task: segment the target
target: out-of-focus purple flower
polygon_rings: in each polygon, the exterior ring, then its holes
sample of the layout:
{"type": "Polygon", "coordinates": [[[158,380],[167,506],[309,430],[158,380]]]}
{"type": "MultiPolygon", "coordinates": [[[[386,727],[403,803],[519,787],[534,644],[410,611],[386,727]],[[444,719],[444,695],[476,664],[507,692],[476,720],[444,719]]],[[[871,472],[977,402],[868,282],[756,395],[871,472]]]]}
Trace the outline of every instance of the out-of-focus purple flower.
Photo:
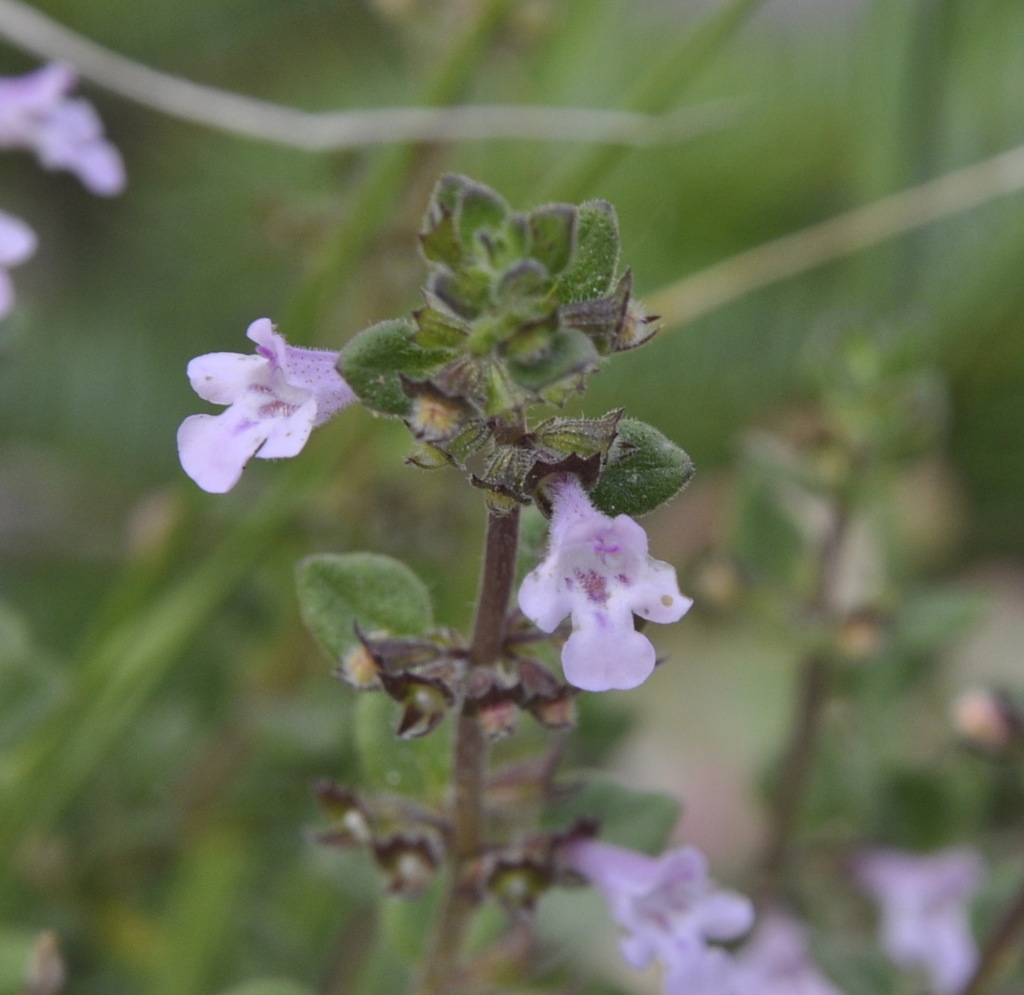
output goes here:
{"type": "Polygon", "coordinates": [[[0,320],[10,312],[14,302],[13,284],[7,270],[23,262],[34,253],[37,243],[36,236],[30,227],[17,218],[0,210],[0,320]]]}
{"type": "Polygon", "coordinates": [[[78,80],[70,67],[54,63],[19,77],[0,78],[0,148],[24,148],[33,151],[46,169],[71,171],[93,193],[108,196],[120,193],[125,185],[124,167],[119,151],[104,137],[102,124],[93,106],[86,100],[67,96],[78,80]]]}
{"type": "Polygon", "coordinates": [[[869,851],[860,855],[853,870],[860,885],[879,905],[881,917],[881,943],[889,957],[901,967],[921,967],[929,979],[933,995],[955,995],[969,979],[977,963],[977,949],[968,922],[968,906],[985,874],[979,853],[969,848],[950,848],[925,855],[886,850],[869,851]]]}
{"type": "Polygon", "coordinates": [[[552,632],[567,615],[571,615],[574,630],[561,651],[566,680],[580,689],[595,691],[632,688],[642,683],[653,671],[657,657],[650,640],[634,629],[633,614],[661,623],[677,622],[692,605],[692,600],[680,594],[674,568],[649,556],[646,532],[632,519],[622,513],[613,519],[595,510],[577,477],[564,474],[549,487],[552,509],[547,557],[523,580],[518,597],[520,609],[543,631],[552,632]]]}
{"type": "Polygon", "coordinates": [[[751,938],[735,956],[736,967],[734,981],[735,995],[844,995],[815,966],[810,959],[804,927],[788,916],[779,912],[769,912],[758,917],[758,924],[751,938]]]}
{"type": "Polygon", "coordinates": [[[219,415],[192,415],[179,428],[177,439],[180,460],[186,473],[205,491],[220,494],[233,488],[250,457],[273,458],[294,456],[303,448],[313,428],[322,424],[356,397],[335,369],[338,353],[289,346],[267,317],[253,321],[246,333],[257,345],[256,354],[214,353],[201,356],[189,362],[188,373],[192,386],[203,399],[230,407],[219,415]]]}
{"type": "Polygon", "coordinates": [[[750,900],[737,893],[721,889],[709,878],[706,857],[693,847],[681,847],[655,858],[593,840],[584,840],[571,843],[562,851],[566,864],[600,890],[614,919],[624,932],[621,948],[624,959],[633,967],[643,969],[656,959],[664,969],[664,990],[667,995],[731,995],[733,962],[724,950],[708,945],[713,941],[732,941],[750,929],[754,917],[750,900]]]}

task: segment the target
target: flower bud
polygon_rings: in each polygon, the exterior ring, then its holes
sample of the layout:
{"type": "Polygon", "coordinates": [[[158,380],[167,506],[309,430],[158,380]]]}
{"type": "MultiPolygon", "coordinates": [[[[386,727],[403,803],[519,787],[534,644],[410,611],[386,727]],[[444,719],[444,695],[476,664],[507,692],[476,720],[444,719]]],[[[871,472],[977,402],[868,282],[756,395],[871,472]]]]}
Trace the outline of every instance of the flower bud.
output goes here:
{"type": "Polygon", "coordinates": [[[344,655],[341,664],[335,674],[350,685],[359,690],[378,690],[381,686],[379,667],[373,655],[365,644],[361,643],[344,655]]]}
{"type": "Polygon", "coordinates": [[[413,837],[397,836],[374,846],[375,859],[387,877],[387,889],[391,894],[405,898],[414,898],[423,892],[432,881],[441,862],[441,858],[436,842],[424,837],[413,837]]]}
{"type": "Polygon", "coordinates": [[[958,696],[953,705],[953,723],[957,733],[967,744],[995,753],[1003,752],[1016,740],[1022,737],[1022,719],[1004,693],[984,688],[976,688],[964,692],[958,696]]]}

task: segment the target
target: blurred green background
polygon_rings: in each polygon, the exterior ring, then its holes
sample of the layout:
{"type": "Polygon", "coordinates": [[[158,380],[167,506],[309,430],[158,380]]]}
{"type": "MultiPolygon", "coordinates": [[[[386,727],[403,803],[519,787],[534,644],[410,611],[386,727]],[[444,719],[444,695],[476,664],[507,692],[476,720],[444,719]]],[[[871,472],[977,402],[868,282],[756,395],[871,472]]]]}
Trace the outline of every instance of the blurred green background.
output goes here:
{"type": "MultiPolygon", "coordinates": [[[[498,188],[515,207],[601,196],[615,203],[640,299],[693,272],[773,238],[1024,143],[1024,5],[1014,0],[333,0],[44,0],[36,8],[111,49],[185,78],[310,110],[420,105],[431,100],[664,110],[719,100],[712,128],[683,142],[634,147],[500,140],[312,154],[216,133],[160,115],[85,84],[128,165],[129,189],[111,202],[89,196],[68,174],[48,174],[22,153],[0,157],[0,207],[25,218],[41,236],[37,256],[13,272],[20,306],[0,328],[0,955],[44,928],[58,929],[76,993],[201,995],[262,975],[283,975],[332,993],[349,991],[368,929],[362,913],[377,884],[363,860],[310,846],[302,831],[318,822],[309,782],[351,774],[350,696],[300,625],[291,587],[294,560],[313,551],[367,549],[403,556],[429,581],[443,623],[468,624],[483,520],[478,497],[449,475],[405,468],[403,429],[352,409],[318,432],[294,464],[254,462],[230,496],[203,495],[179,471],[173,440],[178,422],[203,406],[183,375],[188,358],[209,351],[246,351],[246,324],[270,315],[292,342],[337,348],[364,325],[414,308],[421,274],[414,231],[438,174],[458,170],[498,188]]],[[[735,300],[616,362],[598,376],[581,408],[595,414],[622,403],[687,448],[699,469],[694,489],[651,520],[656,552],[683,565],[714,542],[716,488],[727,487],[739,433],[803,394],[799,357],[808,339],[839,323],[912,338],[950,390],[949,431],[918,492],[942,504],[917,566],[923,575],[950,577],[999,561],[1014,585],[1024,547],[1024,278],[1024,195],[1008,196],[735,300]]],[[[694,618],[678,643],[702,676],[680,697],[750,714],[774,737],[785,716],[785,650],[694,618]],[[715,676],[764,657],[768,669],[731,699],[715,676]]],[[[0,43],[0,75],[22,73],[38,63],[0,43]]]]}

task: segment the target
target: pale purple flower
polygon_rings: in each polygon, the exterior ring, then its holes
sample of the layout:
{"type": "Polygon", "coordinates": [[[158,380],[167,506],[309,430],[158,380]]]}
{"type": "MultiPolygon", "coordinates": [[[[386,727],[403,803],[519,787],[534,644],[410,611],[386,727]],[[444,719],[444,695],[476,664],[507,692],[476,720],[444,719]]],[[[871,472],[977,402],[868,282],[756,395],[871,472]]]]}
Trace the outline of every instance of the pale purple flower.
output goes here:
{"type": "Polygon", "coordinates": [[[881,944],[890,958],[901,967],[920,967],[928,977],[933,995],[952,995],[961,990],[974,971],[977,960],[977,949],[968,920],[968,906],[985,875],[980,855],[971,848],[950,848],[925,855],[886,850],[869,851],[859,856],[854,869],[857,880],[879,905],[881,944]]]}
{"type": "Polygon", "coordinates": [[[0,210],[0,319],[5,318],[12,308],[14,301],[13,284],[6,270],[23,262],[34,253],[37,242],[36,236],[30,227],[18,218],[0,210]]]}
{"type": "Polygon", "coordinates": [[[188,375],[194,389],[203,399],[230,407],[219,415],[192,415],[179,428],[177,439],[180,460],[186,473],[203,489],[212,493],[223,493],[234,487],[250,457],[273,458],[294,456],[303,448],[313,428],[321,425],[356,397],[335,369],[338,353],[289,346],[267,317],[253,321],[246,333],[257,345],[256,354],[214,353],[201,356],[188,363],[188,375]]]}
{"type": "Polygon", "coordinates": [[[751,901],[737,893],[719,889],[709,876],[706,857],[693,847],[681,847],[654,858],[598,841],[584,840],[569,844],[563,851],[564,862],[600,890],[614,919],[624,932],[621,944],[622,957],[633,967],[643,969],[656,959],[663,967],[665,995],[732,995],[732,960],[722,948],[710,946],[710,942],[736,940],[750,928],[754,916],[751,901]]]}
{"type": "Polygon", "coordinates": [[[736,969],[734,979],[735,995],[844,995],[841,991],[819,971],[811,961],[804,927],[789,916],[773,910],[759,917],[757,926],[752,936],[735,956],[736,969]]]}
{"type": "Polygon", "coordinates": [[[125,187],[125,175],[122,159],[116,148],[104,138],[102,123],[93,106],[86,100],[67,96],[78,81],[72,69],[59,63],[51,63],[23,76],[0,78],[0,148],[23,148],[33,151],[46,169],[71,171],[91,192],[105,196],[117,194],[125,187]]]}
{"type": "Polygon", "coordinates": [[[567,615],[572,616],[573,630],[562,651],[562,662],[567,681],[583,690],[598,691],[632,688],[642,683],[653,671],[657,657],[652,643],[634,628],[633,614],[660,623],[677,622],[693,603],[680,593],[674,569],[669,564],[649,557],[647,533],[633,519],[622,513],[613,519],[595,510],[578,478],[565,474],[549,487],[552,509],[547,556],[522,582],[518,599],[521,610],[544,632],[553,632],[567,615]]]}

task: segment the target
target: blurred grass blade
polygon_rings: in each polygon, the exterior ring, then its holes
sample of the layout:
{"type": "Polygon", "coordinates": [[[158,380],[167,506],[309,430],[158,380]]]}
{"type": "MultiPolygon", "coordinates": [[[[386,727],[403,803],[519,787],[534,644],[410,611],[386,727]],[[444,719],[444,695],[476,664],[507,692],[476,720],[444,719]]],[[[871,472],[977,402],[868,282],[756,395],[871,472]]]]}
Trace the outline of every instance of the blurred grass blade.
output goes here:
{"type": "Polygon", "coordinates": [[[1000,197],[1024,190],[1024,144],[983,161],[739,253],[646,296],[645,305],[660,316],[666,328],[681,326],[723,305],[773,283],[799,274],[1000,197]]]}
{"type": "MultiPolygon", "coordinates": [[[[683,32],[679,40],[658,57],[624,100],[625,109],[653,113],[668,110],[678,98],[680,92],[700,74],[730,41],[764,0],[730,0],[689,31],[683,32]]],[[[626,154],[626,147],[606,145],[590,148],[567,170],[556,176],[551,185],[552,193],[541,198],[577,202],[593,194],[599,181],[626,154]]]]}

